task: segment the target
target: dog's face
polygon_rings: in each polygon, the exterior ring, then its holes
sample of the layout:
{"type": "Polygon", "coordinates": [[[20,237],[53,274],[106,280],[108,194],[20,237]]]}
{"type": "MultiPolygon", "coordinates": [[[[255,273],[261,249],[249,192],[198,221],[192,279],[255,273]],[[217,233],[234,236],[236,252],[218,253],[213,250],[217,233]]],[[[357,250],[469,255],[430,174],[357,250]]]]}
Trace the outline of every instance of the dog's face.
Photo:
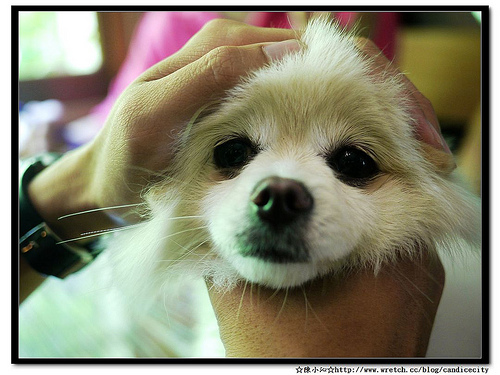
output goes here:
{"type": "Polygon", "coordinates": [[[375,265],[395,255],[395,249],[411,252],[419,242],[428,244],[439,229],[435,222],[442,218],[440,199],[446,185],[437,168],[426,159],[424,148],[414,137],[407,105],[397,79],[371,73],[370,64],[350,41],[326,24],[319,24],[307,31],[304,37],[307,49],[258,72],[233,91],[219,110],[194,124],[186,135],[172,173],[176,177],[154,193],[156,201],[165,200],[169,193],[176,202],[174,211],[176,216],[200,216],[192,220],[179,220],[169,226],[172,233],[182,233],[171,238],[181,252],[202,257],[208,274],[219,279],[240,278],[277,288],[299,285],[340,265],[358,263],[375,265]]]}
{"type": "Polygon", "coordinates": [[[360,87],[345,79],[333,69],[330,75],[310,76],[286,70],[267,73],[267,77],[255,79],[245,88],[243,97],[234,98],[215,121],[201,124],[193,136],[207,134],[211,128],[214,136],[203,147],[212,151],[205,168],[211,171],[207,178],[212,181],[201,201],[201,212],[205,219],[214,250],[227,261],[247,280],[277,287],[300,284],[331,268],[333,264],[351,254],[354,249],[369,246],[379,234],[381,223],[389,220],[387,212],[394,218],[404,209],[399,201],[409,199],[403,194],[415,178],[409,174],[411,157],[401,155],[411,146],[411,134],[404,134],[408,119],[403,112],[389,113],[385,108],[390,98],[383,98],[375,91],[360,87]]]}

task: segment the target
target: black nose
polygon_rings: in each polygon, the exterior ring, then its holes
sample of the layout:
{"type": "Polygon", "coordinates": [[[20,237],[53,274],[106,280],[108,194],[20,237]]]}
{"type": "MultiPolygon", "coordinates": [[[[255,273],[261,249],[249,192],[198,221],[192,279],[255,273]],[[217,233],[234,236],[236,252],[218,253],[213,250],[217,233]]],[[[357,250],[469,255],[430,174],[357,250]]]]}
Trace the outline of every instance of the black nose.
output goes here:
{"type": "Polygon", "coordinates": [[[310,212],[313,206],[313,198],[303,184],[295,180],[286,178],[276,177],[270,177],[261,181],[256,187],[251,196],[251,203],[256,209],[257,214],[261,220],[275,226],[285,225],[310,212]]]}

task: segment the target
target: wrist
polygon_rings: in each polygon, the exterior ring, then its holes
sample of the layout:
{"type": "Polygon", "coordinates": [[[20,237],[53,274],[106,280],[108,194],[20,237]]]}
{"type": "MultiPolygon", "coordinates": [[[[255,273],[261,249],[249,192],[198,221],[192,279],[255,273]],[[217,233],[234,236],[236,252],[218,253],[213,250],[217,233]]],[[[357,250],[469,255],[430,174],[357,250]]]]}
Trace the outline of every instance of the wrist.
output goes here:
{"type": "Polygon", "coordinates": [[[49,153],[36,156],[22,162],[20,179],[19,200],[20,223],[19,228],[19,247],[20,251],[19,266],[20,277],[19,296],[21,302],[44,281],[44,276],[49,275],[63,278],[87,265],[101,252],[102,248],[99,243],[77,244],[66,245],[61,242],[65,238],[76,236],[79,225],[58,222],[59,216],[71,210],[77,210],[90,203],[80,204],[89,201],[84,194],[78,194],[78,187],[85,191],[87,172],[78,167],[77,160],[84,160],[85,150],[72,152],[62,157],[56,154],[49,153]]]}
{"type": "Polygon", "coordinates": [[[67,220],[59,220],[61,216],[97,208],[91,189],[92,173],[92,155],[89,147],[83,147],[68,153],[36,175],[27,187],[28,196],[34,208],[49,227],[63,240],[78,237],[86,226],[99,227],[103,221],[103,215],[93,215],[92,219],[76,216],[67,220]]]}

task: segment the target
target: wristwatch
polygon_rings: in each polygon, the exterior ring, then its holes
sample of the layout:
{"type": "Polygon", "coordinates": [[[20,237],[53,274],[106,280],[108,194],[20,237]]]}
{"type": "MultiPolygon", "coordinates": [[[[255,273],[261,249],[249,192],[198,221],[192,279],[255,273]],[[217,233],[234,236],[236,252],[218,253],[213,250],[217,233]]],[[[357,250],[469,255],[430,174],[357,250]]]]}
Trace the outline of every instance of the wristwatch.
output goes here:
{"type": "Polygon", "coordinates": [[[93,261],[102,250],[98,240],[84,246],[76,246],[65,243],[50,229],[34,207],[29,197],[27,189],[28,185],[35,176],[48,166],[56,161],[62,155],[55,153],[46,153],[26,160],[21,163],[19,189],[19,234],[20,254],[34,270],[44,275],[63,278],[81,269],[93,261]]]}

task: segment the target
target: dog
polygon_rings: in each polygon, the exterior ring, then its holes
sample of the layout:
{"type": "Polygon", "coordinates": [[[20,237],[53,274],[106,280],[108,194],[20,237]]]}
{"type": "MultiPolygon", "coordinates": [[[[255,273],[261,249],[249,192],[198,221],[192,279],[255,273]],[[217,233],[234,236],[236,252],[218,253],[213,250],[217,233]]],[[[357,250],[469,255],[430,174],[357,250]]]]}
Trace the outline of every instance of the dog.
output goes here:
{"type": "Polygon", "coordinates": [[[372,60],[358,48],[355,33],[343,30],[333,22],[318,17],[309,23],[301,37],[302,49],[249,75],[220,102],[209,107],[190,123],[177,140],[175,158],[160,182],[150,186],[144,194],[145,221],[134,228],[117,234],[110,245],[116,272],[115,283],[136,299],[153,291],[166,291],[175,280],[203,278],[210,279],[215,288],[228,289],[243,281],[278,289],[295,287],[327,274],[360,267],[371,267],[376,271],[385,262],[390,262],[401,256],[418,257],[422,247],[432,252],[439,248],[458,254],[462,247],[478,247],[481,241],[480,200],[462,187],[452,171],[454,164],[453,157],[416,139],[410,102],[402,86],[401,77],[376,69],[372,60]]]}

